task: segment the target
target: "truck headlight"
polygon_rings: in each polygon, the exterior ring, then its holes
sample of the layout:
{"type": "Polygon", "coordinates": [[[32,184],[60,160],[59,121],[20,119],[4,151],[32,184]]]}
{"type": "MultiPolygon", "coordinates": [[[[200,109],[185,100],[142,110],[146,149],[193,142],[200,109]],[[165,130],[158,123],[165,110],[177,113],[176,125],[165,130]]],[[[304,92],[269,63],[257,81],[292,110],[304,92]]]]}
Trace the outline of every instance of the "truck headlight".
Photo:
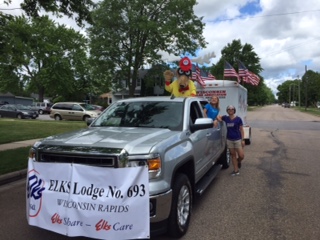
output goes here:
{"type": "Polygon", "coordinates": [[[31,147],[29,151],[29,156],[28,157],[34,161],[36,161],[36,152],[35,148],[31,147]]]}
{"type": "Polygon", "coordinates": [[[150,154],[152,155],[142,156],[130,156],[130,159],[128,165],[130,167],[134,167],[148,165],[149,175],[149,179],[156,178],[160,175],[162,166],[161,159],[159,154],[150,154]]]}
{"type": "Polygon", "coordinates": [[[127,151],[123,149],[120,153],[119,157],[118,166],[119,167],[121,168],[124,167],[128,166],[128,155],[129,155],[127,151]]]}
{"type": "Polygon", "coordinates": [[[36,142],[35,142],[33,146],[30,148],[28,157],[34,161],[36,161],[36,150],[39,146],[39,145],[42,143],[38,141],[36,142]]]}

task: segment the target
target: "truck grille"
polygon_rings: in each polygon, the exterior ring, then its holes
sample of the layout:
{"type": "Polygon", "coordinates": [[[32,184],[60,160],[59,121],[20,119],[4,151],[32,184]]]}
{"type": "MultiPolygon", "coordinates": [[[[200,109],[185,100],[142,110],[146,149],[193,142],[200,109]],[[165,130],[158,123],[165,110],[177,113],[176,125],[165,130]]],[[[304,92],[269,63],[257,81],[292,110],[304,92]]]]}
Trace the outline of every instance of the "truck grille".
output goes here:
{"type": "Polygon", "coordinates": [[[110,167],[114,167],[116,161],[115,157],[101,156],[80,156],[72,155],[72,156],[56,154],[45,153],[41,153],[40,156],[40,161],[44,162],[48,162],[69,163],[73,163],[84,164],[102,166],[110,167]]]}
{"type": "Polygon", "coordinates": [[[118,167],[118,156],[121,149],[111,149],[99,148],[81,147],[59,146],[41,146],[38,150],[37,157],[37,161],[42,162],[65,163],[73,163],[89,165],[105,167],[118,167]]]}

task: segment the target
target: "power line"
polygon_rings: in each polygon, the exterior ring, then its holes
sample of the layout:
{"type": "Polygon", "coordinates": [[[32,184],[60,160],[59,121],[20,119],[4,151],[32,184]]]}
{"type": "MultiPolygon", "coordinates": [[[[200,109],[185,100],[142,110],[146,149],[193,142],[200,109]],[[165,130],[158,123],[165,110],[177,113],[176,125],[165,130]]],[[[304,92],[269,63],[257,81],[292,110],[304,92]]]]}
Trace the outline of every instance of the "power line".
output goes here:
{"type": "MultiPolygon", "coordinates": [[[[256,17],[266,17],[277,16],[288,15],[297,14],[311,12],[319,12],[320,10],[306,10],[304,11],[300,11],[288,13],[284,13],[272,14],[267,15],[257,16],[256,17]]],[[[254,18],[255,18],[255,17],[251,17],[254,18]]]]}
{"type": "Polygon", "coordinates": [[[302,45],[304,45],[309,42],[311,41],[315,41],[310,43],[311,44],[313,44],[319,42],[319,40],[315,39],[310,39],[312,40],[308,40],[304,42],[298,43],[297,44],[286,47],[280,50],[269,51],[265,56],[271,56],[284,52],[289,52],[287,51],[298,47],[302,45]]]}
{"type": "Polygon", "coordinates": [[[320,12],[320,9],[316,10],[311,10],[299,11],[287,13],[280,13],[270,14],[258,16],[240,16],[232,18],[226,19],[221,19],[221,21],[229,21],[239,19],[252,18],[250,19],[255,18],[263,18],[268,17],[281,16],[290,15],[306,13],[313,12],[320,12]]]}

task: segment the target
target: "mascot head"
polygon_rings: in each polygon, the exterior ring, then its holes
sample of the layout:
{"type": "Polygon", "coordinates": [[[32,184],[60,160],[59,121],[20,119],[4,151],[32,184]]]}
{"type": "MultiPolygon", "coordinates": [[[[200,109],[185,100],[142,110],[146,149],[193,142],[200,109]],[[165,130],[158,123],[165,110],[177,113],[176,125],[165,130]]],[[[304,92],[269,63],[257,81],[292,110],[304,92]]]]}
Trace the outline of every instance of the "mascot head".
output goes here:
{"type": "Polygon", "coordinates": [[[185,57],[181,59],[179,63],[179,67],[177,70],[178,79],[177,79],[179,83],[180,89],[183,89],[187,87],[189,83],[190,78],[192,74],[192,65],[191,60],[187,57],[185,57]]]}

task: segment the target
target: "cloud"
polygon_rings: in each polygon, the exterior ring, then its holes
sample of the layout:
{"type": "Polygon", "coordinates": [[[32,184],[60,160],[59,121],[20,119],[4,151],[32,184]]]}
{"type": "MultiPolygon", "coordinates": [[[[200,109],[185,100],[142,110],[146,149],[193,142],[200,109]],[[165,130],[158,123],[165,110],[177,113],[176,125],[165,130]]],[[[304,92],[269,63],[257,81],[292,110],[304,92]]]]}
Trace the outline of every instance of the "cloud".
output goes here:
{"type": "MultiPolygon", "coordinates": [[[[289,5],[287,1],[271,0],[197,0],[198,4],[194,8],[195,14],[203,19],[206,25],[203,34],[208,44],[207,48],[199,51],[198,59],[210,53],[215,53],[216,57],[212,59],[211,63],[216,63],[221,56],[221,50],[235,39],[240,39],[242,44],[246,43],[251,44],[260,58],[261,64],[264,71],[260,74],[264,77],[266,85],[271,88],[275,94],[277,91],[277,86],[287,80],[294,79],[304,74],[306,63],[308,68],[318,72],[320,64],[320,32],[318,30],[320,23],[320,0],[291,0],[289,5]]],[[[74,20],[65,18],[58,21],[79,30],[74,20]]],[[[19,7],[21,0],[14,0],[10,7],[19,7]]],[[[163,58],[169,61],[173,57],[165,54],[163,58]]],[[[21,15],[21,10],[10,11],[21,15]]]]}
{"type": "Polygon", "coordinates": [[[316,0],[306,0],[302,2],[299,0],[290,1],[290,5],[286,1],[270,0],[262,0],[258,1],[246,0],[229,0],[225,1],[213,0],[199,0],[197,5],[194,9],[198,16],[204,16],[204,20],[206,24],[204,35],[207,42],[209,42],[206,52],[215,52],[217,56],[215,60],[217,62],[221,55],[221,50],[235,39],[240,39],[242,44],[246,43],[251,44],[260,58],[261,64],[264,71],[260,74],[264,77],[266,85],[271,88],[275,94],[277,91],[277,86],[287,80],[295,79],[298,75],[301,77],[305,71],[305,63],[311,64],[307,68],[319,72],[320,61],[320,48],[318,47],[320,40],[319,36],[320,32],[316,30],[320,23],[320,2],[316,0]]]}

